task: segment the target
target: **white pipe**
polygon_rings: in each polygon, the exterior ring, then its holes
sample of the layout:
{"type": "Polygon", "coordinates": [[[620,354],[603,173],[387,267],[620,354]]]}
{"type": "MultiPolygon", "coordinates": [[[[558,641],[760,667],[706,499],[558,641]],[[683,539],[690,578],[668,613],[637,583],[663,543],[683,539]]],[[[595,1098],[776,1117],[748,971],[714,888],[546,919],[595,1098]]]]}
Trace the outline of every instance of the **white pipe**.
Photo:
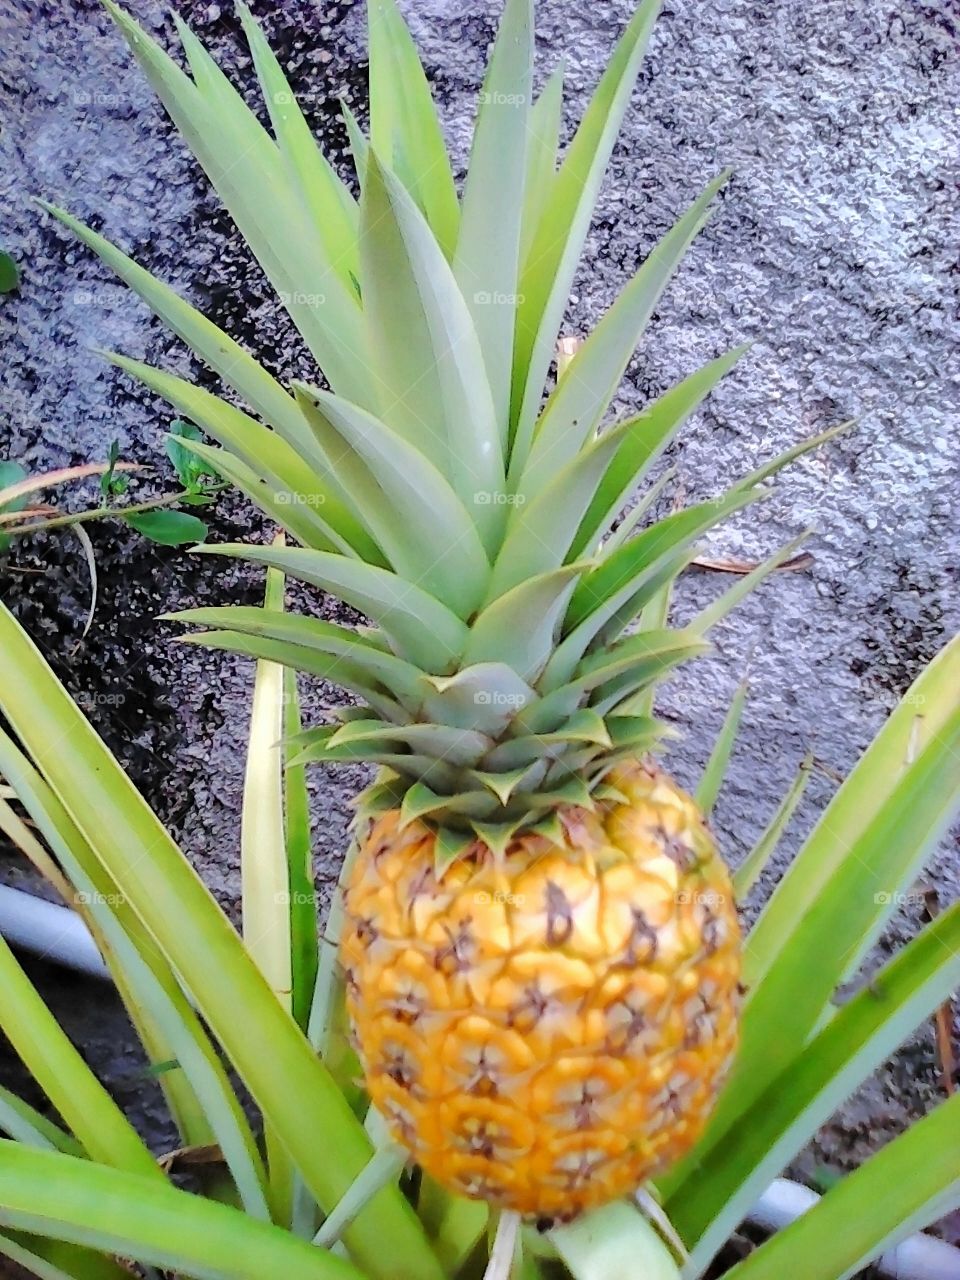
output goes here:
{"type": "Polygon", "coordinates": [[[12,946],[21,948],[44,959],[97,978],[109,979],[110,975],[82,918],[71,909],[51,903],[27,893],[0,885],[0,933],[12,946]]]}
{"type": "MultiPolygon", "coordinates": [[[[13,945],[87,975],[109,980],[110,975],[84,922],[75,912],[25,893],[0,885],[0,935],[13,945]]],[[[876,1265],[880,1274],[890,1280],[960,1280],[960,1250],[925,1233],[916,1233],[885,1253],[876,1265]]],[[[784,1229],[819,1201],[819,1194],[802,1185],[785,1179],[776,1179],[760,1199],[748,1216],[751,1222],[772,1233],[784,1229]]]]}
{"type": "MultiPolygon", "coordinates": [[[[892,1280],[960,1280],[960,1250],[925,1233],[916,1233],[885,1253],[875,1264],[879,1274],[892,1280]]],[[[819,1201],[819,1194],[802,1185],[785,1179],[777,1179],[771,1185],[748,1216],[752,1223],[770,1232],[776,1232],[788,1226],[819,1201]]]]}

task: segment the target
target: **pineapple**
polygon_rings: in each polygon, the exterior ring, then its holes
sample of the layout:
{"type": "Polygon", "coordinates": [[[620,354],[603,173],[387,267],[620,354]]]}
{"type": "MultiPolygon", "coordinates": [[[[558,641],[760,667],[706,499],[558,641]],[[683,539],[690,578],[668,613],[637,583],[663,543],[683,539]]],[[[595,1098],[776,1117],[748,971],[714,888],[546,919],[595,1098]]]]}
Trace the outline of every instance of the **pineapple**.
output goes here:
{"type": "Polygon", "coordinates": [[[369,823],[346,894],[347,926],[343,942],[348,1004],[372,1100],[415,1160],[444,1185],[523,1214],[565,1219],[634,1189],[685,1152],[699,1135],[736,1047],[739,932],[727,873],[694,802],[654,766],[631,760],[612,771],[608,796],[591,807],[560,807],[555,836],[520,827],[498,855],[480,839],[439,878],[435,832],[421,821],[402,827],[399,810],[389,810],[369,823]]]}
{"type": "Polygon", "coordinates": [[[109,10],[281,296],[323,376],[285,388],[224,332],[99,235],[62,211],[47,206],[124,278],[233,390],[229,400],[121,354],[109,357],[197,423],[218,446],[181,439],[212,470],[238,486],[299,545],[233,545],[199,548],[274,568],[361,611],[370,625],[351,627],[271,609],[212,607],[174,616],[207,628],[193,642],[273,660],[340,685],[352,699],[299,738],[299,761],[376,764],[378,779],[358,800],[357,849],[344,885],[343,969],[349,1012],[370,1099],[414,1159],[446,1186],[523,1214],[565,1219],[637,1188],[687,1151],[702,1130],[737,1045],[739,931],[728,877],[698,807],[651,759],[667,730],[652,713],[655,685],[680,663],[704,653],[708,628],[794,549],[785,547],[680,630],[667,625],[667,594],[706,530],[766,494],[766,478],[823,436],[754,471],[722,494],[639,529],[663,483],[633,501],[663,449],[744,349],[722,355],[624,421],[605,423],[612,397],[659,297],[727,177],[714,180],[658,243],[605,317],[551,380],[550,367],[590,214],[658,6],[645,0],[624,34],[570,145],[558,162],[562,77],[555,72],[534,102],[532,0],[508,0],[482,92],[468,174],[458,193],[422,65],[393,0],[370,0],[370,137],[348,112],[360,200],[318,150],[283,73],[248,10],[239,8],[271,122],[266,130],[185,25],[179,24],[189,75],[109,0],[109,10]]]}

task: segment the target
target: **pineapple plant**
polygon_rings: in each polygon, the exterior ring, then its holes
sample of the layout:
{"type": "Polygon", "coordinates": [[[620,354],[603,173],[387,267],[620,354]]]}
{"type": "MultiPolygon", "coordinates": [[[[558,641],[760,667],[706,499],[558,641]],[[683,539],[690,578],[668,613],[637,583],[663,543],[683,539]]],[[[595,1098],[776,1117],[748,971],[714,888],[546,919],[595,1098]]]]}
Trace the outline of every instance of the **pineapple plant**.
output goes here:
{"type": "Polygon", "coordinates": [[[341,928],[344,993],[368,1093],[394,1137],[444,1187],[529,1217],[566,1220],[635,1190],[685,1155],[702,1134],[737,1047],[740,933],[729,878],[699,807],[653,759],[667,732],[652,711],[657,682],[707,649],[707,631],[796,547],[782,548],[681,629],[667,625],[669,590],[708,529],[763,497],[778,468],[833,435],[830,430],[732,482],[727,492],[642,526],[664,483],[634,502],[661,453],[745,348],[718,357],[637,413],[607,424],[612,398],[658,300],[729,175],[716,178],[662,238],[573,357],[550,374],[577,259],[659,4],[644,0],[620,41],[569,148],[558,158],[563,75],[555,71],[534,100],[532,0],[508,0],[483,87],[466,181],[458,193],[424,71],[393,0],[370,0],[370,134],[347,112],[360,199],[319,151],[279,66],[247,8],[239,9],[271,121],[267,131],[186,26],[178,19],[189,75],[110,0],[105,3],[227,206],[318,364],[317,378],[284,388],[246,350],[106,240],[61,209],[45,206],[126,280],[236,394],[228,400],[122,354],[108,358],[172,403],[216,443],[182,440],[206,468],[245,492],[297,545],[218,545],[199,549],[265,566],[337,597],[370,620],[355,628],[267,608],[209,607],[170,616],[207,629],[188,638],[335,682],[350,696],[328,723],[297,733],[290,764],[364,762],[380,771],[358,802],[356,835],[331,936],[341,928]]]}

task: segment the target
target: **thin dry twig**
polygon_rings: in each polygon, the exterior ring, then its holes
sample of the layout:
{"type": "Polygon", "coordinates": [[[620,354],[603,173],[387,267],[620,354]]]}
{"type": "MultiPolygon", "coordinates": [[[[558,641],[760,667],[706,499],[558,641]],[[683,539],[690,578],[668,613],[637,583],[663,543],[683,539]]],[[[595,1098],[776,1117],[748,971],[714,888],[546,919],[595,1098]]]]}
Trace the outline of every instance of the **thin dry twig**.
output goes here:
{"type": "MultiPolygon", "coordinates": [[[[938,1060],[944,1091],[948,1097],[953,1096],[956,1091],[955,1079],[957,1064],[953,1049],[952,1038],[952,1005],[949,999],[937,1009],[934,1018],[938,1060]]],[[[929,920],[933,921],[940,912],[941,908],[937,890],[931,886],[925,886],[924,891],[925,912],[929,920]]]]}
{"type": "MultiPolygon", "coordinates": [[[[698,558],[691,561],[691,567],[718,572],[742,575],[746,575],[758,568],[761,562],[735,559],[727,559],[719,560],[704,558],[698,558]]],[[[803,552],[779,565],[775,572],[796,571],[808,568],[814,563],[814,556],[808,552],[803,552]]]]}
{"type": "MultiPolygon", "coordinates": [[[[22,496],[66,483],[74,480],[105,473],[111,470],[115,471],[132,472],[142,471],[147,469],[143,464],[119,462],[112,464],[108,462],[86,464],[79,466],[64,468],[42,474],[29,476],[0,490],[0,508],[22,496]]],[[[22,513],[8,513],[6,517],[0,515],[0,519],[7,519],[22,513]]]]}

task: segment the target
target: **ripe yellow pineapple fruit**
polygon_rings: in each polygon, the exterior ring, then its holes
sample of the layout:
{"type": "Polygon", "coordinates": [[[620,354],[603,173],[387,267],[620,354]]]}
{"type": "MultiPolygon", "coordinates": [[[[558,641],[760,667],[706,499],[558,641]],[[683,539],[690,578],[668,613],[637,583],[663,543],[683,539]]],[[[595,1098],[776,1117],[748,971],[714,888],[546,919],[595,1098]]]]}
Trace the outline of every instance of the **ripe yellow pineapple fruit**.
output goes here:
{"type": "Polygon", "coordinates": [[[700,1134],[733,1055],[737,1037],[739,931],[728,876],[695,804],[664,773],[633,762],[617,769],[612,780],[624,797],[602,801],[594,812],[573,807],[559,812],[562,841],[518,832],[499,856],[479,841],[438,879],[433,833],[417,820],[401,830],[396,809],[371,822],[346,893],[347,925],[343,941],[348,1005],[372,1100],[414,1159],[444,1185],[524,1214],[564,1219],[633,1190],[686,1152],[700,1134]]]}
{"type": "Polygon", "coordinates": [[[283,301],[327,385],[281,385],[234,340],[87,226],[48,206],[130,284],[235,393],[226,399],[136,360],[110,357],[205,431],[220,447],[182,437],[177,443],[256,502],[295,545],[220,545],[204,549],[271,567],[358,610],[364,626],[258,608],[209,608],[178,615],[208,628],[195,642],[280,662],[345,688],[350,699],[302,736],[296,762],[372,763],[381,772],[361,800],[360,851],[346,893],[345,979],[369,1095],[411,1154],[448,1186],[527,1213],[565,1218],[634,1188],[686,1150],[702,1127],[736,1044],[737,925],[727,877],[695,804],[646,760],[667,732],[652,714],[654,687],[679,664],[705,652],[708,629],[791,552],[784,547],[679,630],[668,625],[665,601],[704,532],[761,497],[777,468],[826,437],[806,441],[713,497],[643,526],[663,482],[637,498],[660,454],[745,348],[722,354],[622,421],[606,422],[617,385],[669,280],[726,178],[715,179],[655,245],[592,333],[551,376],[552,361],[593,206],[659,3],[643,0],[566,151],[559,153],[562,77],[555,72],[534,101],[532,0],[508,0],[481,96],[467,178],[459,191],[422,66],[394,0],[370,0],[370,136],[348,116],[357,182],[347,184],[317,149],[305,118],[251,14],[239,6],[272,127],[266,130],[184,24],[179,24],[189,75],[110,0],[104,0],[283,301]]]}

